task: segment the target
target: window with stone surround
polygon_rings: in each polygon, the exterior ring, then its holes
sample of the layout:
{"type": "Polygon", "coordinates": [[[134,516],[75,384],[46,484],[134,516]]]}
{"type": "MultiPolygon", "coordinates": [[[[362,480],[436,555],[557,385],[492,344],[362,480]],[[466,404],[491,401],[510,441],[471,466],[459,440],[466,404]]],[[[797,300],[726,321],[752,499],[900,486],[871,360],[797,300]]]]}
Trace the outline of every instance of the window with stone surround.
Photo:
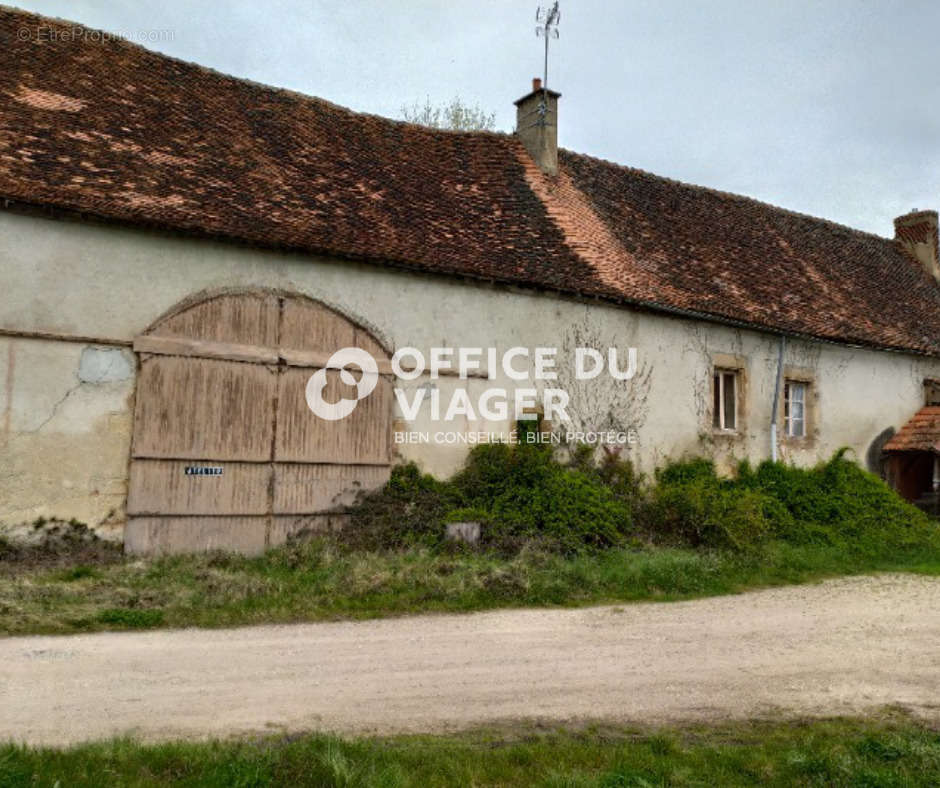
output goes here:
{"type": "Polygon", "coordinates": [[[715,430],[730,432],[738,429],[738,421],[739,381],[740,375],[738,370],[716,368],[713,375],[713,426],[715,430]]]}
{"type": "Polygon", "coordinates": [[[787,437],[796,438],[804,438],[807,434],[807,408],[809,400],[808,393],[809,384],[804,381],[786,380],[784,386],[784,432],[787,437]]]}

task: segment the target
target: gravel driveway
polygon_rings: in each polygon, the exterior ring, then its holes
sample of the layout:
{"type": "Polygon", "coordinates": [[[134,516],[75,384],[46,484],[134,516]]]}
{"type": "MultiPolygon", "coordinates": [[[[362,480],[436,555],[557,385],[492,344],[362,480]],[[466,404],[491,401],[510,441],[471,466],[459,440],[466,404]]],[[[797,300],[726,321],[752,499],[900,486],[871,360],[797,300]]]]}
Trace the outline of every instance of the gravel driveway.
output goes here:
{"type": "Polygon", "coordinates": [[[644,722],[859,713],[896,703],[923,717],[940,722],[940,578],[881,574],[688,602],[624,605],[578,609],[518,610],[465,615],[435,615],[371,621],[258,627],[228,630],[184,630],[0,639],[0,739],[57,745],[130,733],[149,739],[315,729],[349,733],[436,732],[520,718],[552,721],[592,719],[644,722]]]}

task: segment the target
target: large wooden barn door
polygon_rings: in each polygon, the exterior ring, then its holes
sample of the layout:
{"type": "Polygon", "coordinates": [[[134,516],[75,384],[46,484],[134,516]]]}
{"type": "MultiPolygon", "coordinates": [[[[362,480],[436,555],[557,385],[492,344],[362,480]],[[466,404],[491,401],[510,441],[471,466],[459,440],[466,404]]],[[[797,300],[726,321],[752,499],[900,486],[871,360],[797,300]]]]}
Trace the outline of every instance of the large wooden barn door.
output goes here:
{"type": "MultiPolygon", "coordinates": [[[[214,296],[176,311],[134,342],[142,360],[136,400],[125,547],[129,552],[144,553],[223,549],[255,554],[304,530],[319,530],[342,522],[339,513],[362,490],[379,486],[389,477],[392,395],[391,380],[381,377],[375,390],[345,419],[330,422],[316,417],[305,404],[306,381],[338,348],[359,347],[369,351],[386,370],[387,354],[367,332],[322,305],[301,297],[252,292],[214,296]]],[[[340,380],[340,370],[327,369],[326,397],[354,396],[340,380]]]]}

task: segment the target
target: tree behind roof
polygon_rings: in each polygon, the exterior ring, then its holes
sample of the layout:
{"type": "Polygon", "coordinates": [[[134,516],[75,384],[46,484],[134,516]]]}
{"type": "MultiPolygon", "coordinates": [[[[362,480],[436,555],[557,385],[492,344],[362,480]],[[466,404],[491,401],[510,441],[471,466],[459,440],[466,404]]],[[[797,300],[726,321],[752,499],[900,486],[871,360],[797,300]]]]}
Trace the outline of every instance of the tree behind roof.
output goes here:
{"type": "Polygon", "coordinates": [[[417,102],[410,106],[404,104],[401,108],[401,115],[405,121],[426,126],[431,128],[470,131],[482,130],[491,131],[495,129],[495,113],[487,113],[477,105],[471,107],[463,102],[458,95],[447,104],[433,105],[428,96],[422,106],[417,102]]]}

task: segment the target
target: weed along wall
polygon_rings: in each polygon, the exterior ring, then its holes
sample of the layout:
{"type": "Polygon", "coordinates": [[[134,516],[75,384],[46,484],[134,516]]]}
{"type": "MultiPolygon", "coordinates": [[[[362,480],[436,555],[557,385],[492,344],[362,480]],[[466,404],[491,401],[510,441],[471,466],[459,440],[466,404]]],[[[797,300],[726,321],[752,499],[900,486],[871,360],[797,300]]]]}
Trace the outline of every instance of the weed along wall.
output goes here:
{"type": "MultiPolygon", "coordinates": [[[[410,460],[442,479],[461,468],[470,444],[459,436],[511,433],[515,416],[479,407],[488,389],[534,389],[529,414],[546,418],[545,389],[566,390],[568,424],[546,419],[542,430],[630,435],[619,449],[647,473],[670,457],[705,454],[726,470],[738,459],[762,460],[770,455],[770,422],[778,369],[778,337],[694,320],[338,260],[321,259],[116,227],[0,213],[0,257],[4,267],[4,293],[0,305],[0,479],[1,523],[15,524],[43,517],[76,518],[118,534],[126,519],[129,475],[136,464],[152,468],[135,517],[202,518],[179,527],[180,537],[162,541],[151,524],[141,530],[140,550],[229,545],[236,518],[240,518],[238,548],[253,553],[282,540],[305,519],[348,499],[349,489],[380,485],[390,464],[410,460]],[[363,348],[380,360],[375,375],[384,382],[355,407],[372,414],[313,428],[315,414],[303,406],[307,380],[335,351],[348,346],[363,348]],[[265,293],[326,308],[337,320],[292,323],[290,341],[281,313],[249,315],[241,305],[197,327],[184,321],[155,337],[153,327],[183,306],[222,295],[249,294],[246,303],[259,303],[265,293]],[[495,349],[499,354],[495,370],[484,352],[473,374],[397,378],[388,365],[396,349],[414,347],[429,360],[433,347],[495,349]],[[572,374],[574,354],[583,347],[616,348],[622,369],[635,348],[635,370],[628,381],[606,374],[582,381],[572,374]],[[456,396],[473,404],[473,417],[461,412],[445,423],[431,417],[435,398],[444,411],[456,396]],[[537,380],[535,348],[555,347],[555,379],[537,380]],[[528,378],[518,381],[502,367],[502,354],[514,346],[530,350],[510,367],[528,378]],[[145,384],[147,398],[162,384],[165,398],[146,412],[139,410],[145,384]],[[337,467],[328,480],[304,476],[323,463],[337,467]],[[210,484],[231,485],[231,495],[213,497],[205,492],[210,484]],[[222,474],[186,473],[186,467],[222,467],[222,474]],[[238,511],[220,511],[221,502],[238,495],[238,511]],[[322,491],[315,500],[297,497],[307,486],[322,491]],[[371,446],[362,456],[352,447],[371,446]]],[[[923,403],[923,379],[940,376],[940,363],[926,358],[789,339],[786,344],[781,378],[791,385],[789,398],[779,396],[782,458],[807,466],[847,445],[863,460],[871,444],[886,428],[899,428],[923,403]],[[797,434],[787,435],[783,424],[793,422],[797,434]]],[[[326,375],[331,403],[356,388],[336,369],[326,375]]]]}

